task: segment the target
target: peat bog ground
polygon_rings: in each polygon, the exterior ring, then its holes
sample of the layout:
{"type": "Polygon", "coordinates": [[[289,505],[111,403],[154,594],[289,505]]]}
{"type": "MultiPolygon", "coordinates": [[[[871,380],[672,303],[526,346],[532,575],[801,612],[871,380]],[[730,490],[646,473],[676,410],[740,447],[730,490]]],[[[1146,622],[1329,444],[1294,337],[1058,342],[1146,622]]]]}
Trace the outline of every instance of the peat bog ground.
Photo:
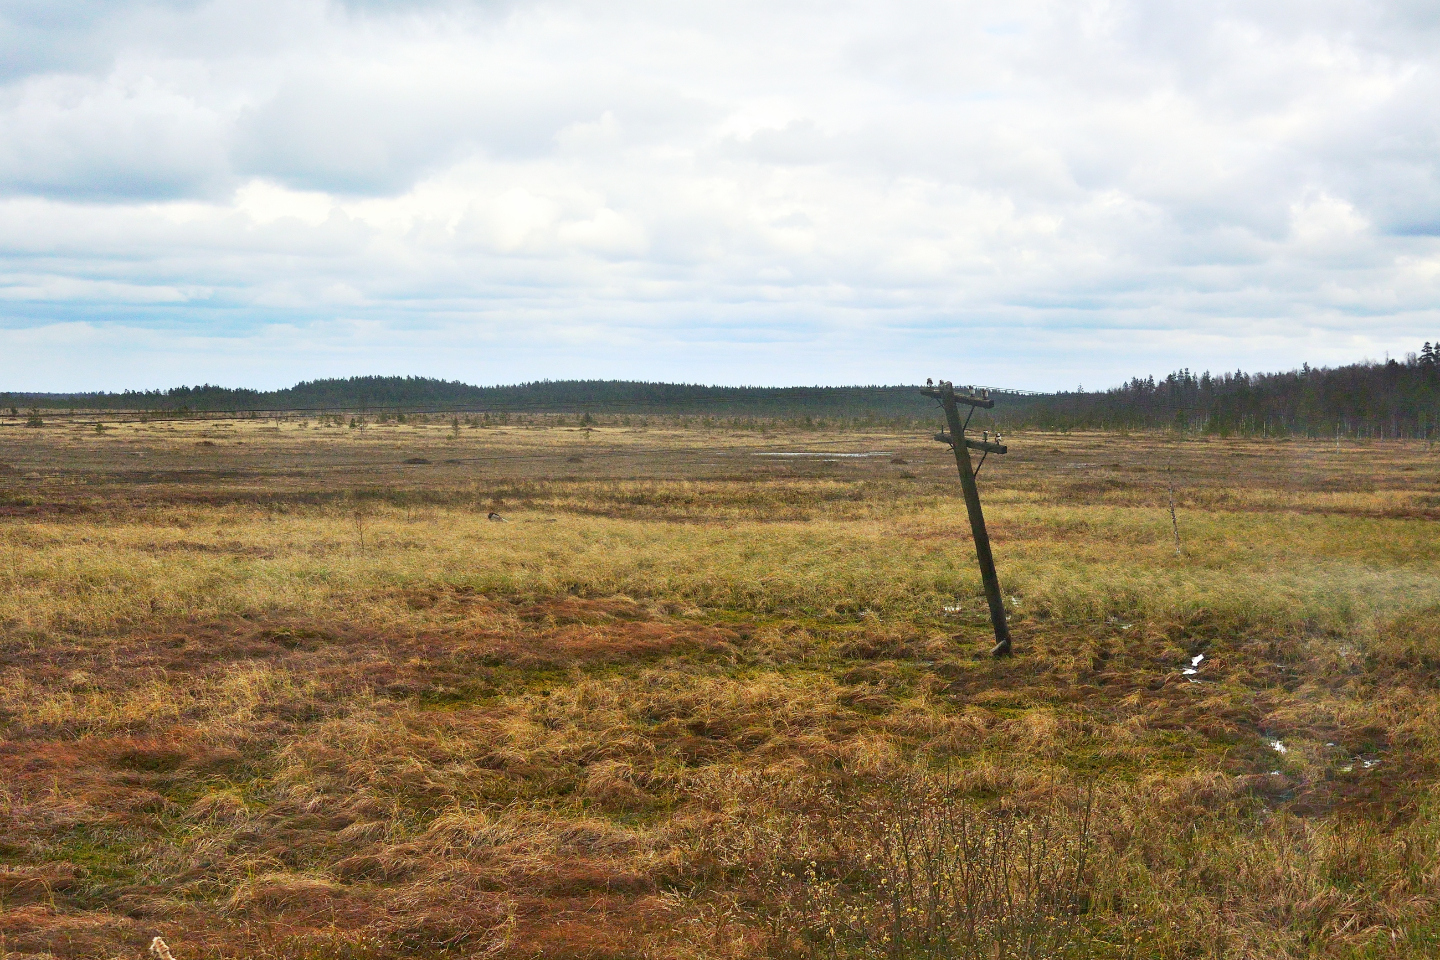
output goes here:
{"type": "Polygon", "coordinates": [[[1440,944],[1440,453],[1423,444],[1023,433],[979,477],[1019,655],[990,661],[988,627],[952,458],[926,436],[635,418],[472,425],[438,417],[351,425],[340,419],[0,423],[0,957],[137,958],[161,935],[178,958],[1435,957],[1440,944]]]}

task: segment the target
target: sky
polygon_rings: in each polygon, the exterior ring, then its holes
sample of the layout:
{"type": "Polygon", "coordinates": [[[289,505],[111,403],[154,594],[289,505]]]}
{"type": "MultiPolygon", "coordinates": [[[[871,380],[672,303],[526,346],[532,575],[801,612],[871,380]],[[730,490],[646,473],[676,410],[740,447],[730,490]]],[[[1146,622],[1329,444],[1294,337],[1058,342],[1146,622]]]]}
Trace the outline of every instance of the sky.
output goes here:
{"type": "Polygon", "coordinates": [[[0,0],[0,391],[140,390],[203,382],[268,389],[320,377],[402,373],[486,384],[576,378],[743,384],[915,383],[928,378],[1039,390],[1095,388],[1176,369],[1275,370],[1402,355],[1440,337],[1440,5],[1431,0],[873,2],[608,0],[604,3],[472,0],[0,0]]]}

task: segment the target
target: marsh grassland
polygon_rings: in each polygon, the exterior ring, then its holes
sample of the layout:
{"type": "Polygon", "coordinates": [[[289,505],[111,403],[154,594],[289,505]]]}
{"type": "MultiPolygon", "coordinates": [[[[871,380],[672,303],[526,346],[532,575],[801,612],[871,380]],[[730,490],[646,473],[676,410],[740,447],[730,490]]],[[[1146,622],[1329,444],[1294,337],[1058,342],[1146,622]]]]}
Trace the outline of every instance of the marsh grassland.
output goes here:
{"type": "Polygon", "coordinates": [[[311,420],[0,425],[0,957],[138,958],[159,934],[179,958],[971,958],[1432,957],[1440,953],[1440,453],[1422,445],[1022,434],[980,476],[1019,656],[987,660],[988,629],[952,459],[922,437],[647,421],[474,427],[439,420],[350,426],[311,420]],[[1168,508],[1172,484],[1182,549],[1177,555],[1168,508]]]}

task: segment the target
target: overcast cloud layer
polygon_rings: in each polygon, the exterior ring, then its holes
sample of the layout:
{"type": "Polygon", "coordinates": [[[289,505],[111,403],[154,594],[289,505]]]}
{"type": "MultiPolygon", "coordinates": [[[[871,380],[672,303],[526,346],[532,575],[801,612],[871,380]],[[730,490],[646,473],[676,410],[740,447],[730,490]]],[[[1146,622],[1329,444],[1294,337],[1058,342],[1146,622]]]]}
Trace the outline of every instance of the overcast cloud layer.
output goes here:
{"type": "Polygon", "coordinates": [[[1033,2],[921,3],[425,2],[0,0],[0,389],[124,389],[206,381],[271,387],[319,376],[407,372],[480,382],[586,377],[745,383],[913,382],[928,376],[1039,389],[1096,386],[1177,367],[1271,369],[1402,353],[1440,335],[1440,3],[1425,2],[1033,2]]]}

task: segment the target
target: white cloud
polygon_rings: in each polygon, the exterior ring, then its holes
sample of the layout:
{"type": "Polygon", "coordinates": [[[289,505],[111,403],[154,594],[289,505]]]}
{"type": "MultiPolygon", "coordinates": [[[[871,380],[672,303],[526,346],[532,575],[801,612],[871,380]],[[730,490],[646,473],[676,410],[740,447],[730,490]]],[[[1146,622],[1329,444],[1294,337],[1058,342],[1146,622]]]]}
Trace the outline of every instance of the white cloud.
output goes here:
{"type": "Polygon", "coordinates": [[[207,298],[210,291],[204,288],[179,288],[154,284],[141,284],[88,280],[65,276],[0,276],[0,300],[49,302],[62,301],[80,302],[95,301],[113,305],[130,304],[166,304],[183,303],[207,298]]]}
{"type": "Polygon", "coordinates": [[[256,223],[268,224],[282,219],[293,218],[311,227],[316,227],[325,222],[336,211],[338,204],[330,194],[318,191],[296,191],[264,180],[251,180],[236,191],[233,205],[234,209],[256,223]]]}
{"type": "Polygon", "coordinates": [[[767,4],[360,2],[221,0],[43,5],[0,1],[0,53],[16,52],[0,83],[0,338],[0,376],[10,388],[124,387],[206,379],[253,383],[377,370],[508,380],[569,375],[748,382],[917,380],[948,356],[969,380],[1037,387],[1103,383],[1178,366],[1265,367],[1403,352],[1440,329],[1436,271],[1440,234],[1440,21],[1428,4],[1332,2],[1198,5],[1177,3],[767,4]],[[99,339],[35,364],[49,327],[72,332],[78,324],[99,339]],[[89,357],[110,329],[124,329],[136,361],[108,368],[89,357]]]}
{"type": "Polygon", "coordinates": [[[227,133],[222,116],[185,94],[183,78],[159,78],[146,72],[125,70],[100,81],[88,77],[57,75],[29,78],[10,89],[0,101],[0,183],[13,192],[80,198],[182,197],[211,194],[226,180],[227,133]]]}

